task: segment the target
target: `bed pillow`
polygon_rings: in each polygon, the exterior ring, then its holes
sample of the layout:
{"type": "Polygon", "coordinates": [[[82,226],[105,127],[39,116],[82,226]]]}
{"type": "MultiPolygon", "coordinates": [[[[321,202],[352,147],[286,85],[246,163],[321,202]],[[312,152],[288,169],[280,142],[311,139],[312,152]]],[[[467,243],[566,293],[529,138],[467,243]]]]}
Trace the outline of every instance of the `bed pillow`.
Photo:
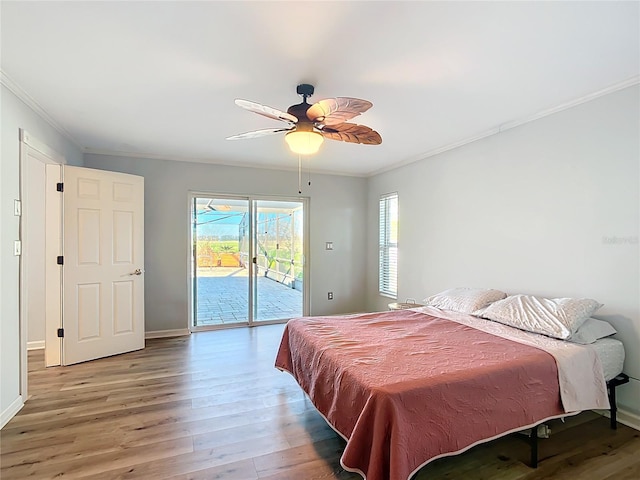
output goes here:
{"type": "Polygon", "coordinates": [[[492,303],[507,297],[507,293],[492,289],[484,289],[459,287],[457,288],[449,289],[424,299],[423,302],[427,305],[446,310],[451,310],[463,313],[471,314],[486,307],[492,303]]]}
{"type": "Polygon", "coordinates": [[[513,295],[492,304],[482,313],[482,317],[520,329],[564,340],[568,339],[602,304],[592,299],[557,298],[551,299],[529,295],[513,295]]]}
{"type": "Polygon", "coordinates": [[[617,333],[614,327],[608,322],[589,317],[568,339],[570,342],[582,344],[590,344],[601,338],[607,337],[617,333]]]}

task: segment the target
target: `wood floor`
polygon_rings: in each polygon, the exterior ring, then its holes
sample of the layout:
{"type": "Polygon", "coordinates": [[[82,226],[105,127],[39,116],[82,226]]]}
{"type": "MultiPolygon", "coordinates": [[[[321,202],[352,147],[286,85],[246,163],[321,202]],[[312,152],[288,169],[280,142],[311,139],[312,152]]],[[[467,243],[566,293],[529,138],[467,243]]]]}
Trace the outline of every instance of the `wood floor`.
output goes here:
{"type": "MultiPolygon", "coordinates": [[[[269,480],[360,479],[359,475],[343,471],[338,462],[345,443],[326,424],[289,375],[272,368],[283,325],[196,333],[189,337],[149,340],[145,350],[68,367],[43,368],[43,351],[29,352],[29,385],[31,397],[22,410],[0,431],[1,464],[0,477],[4,480],[32,478],[157,479],[203,480],[216,479],[239,480],[265,479],[269,480]]],[[[608,428],[608,419],[589,412],[569,419],[566,424],[553,422],[551,439],[540,440],[540,467],[535,470],[528,467],[528,446],[517,434],[477,447],[461,455],[435,461],[422,469],[414,480],[461,479],[506,479],[513,480],[564,479],[640,479],[640,433],[622,425],[615,432],[608,428]]]]}

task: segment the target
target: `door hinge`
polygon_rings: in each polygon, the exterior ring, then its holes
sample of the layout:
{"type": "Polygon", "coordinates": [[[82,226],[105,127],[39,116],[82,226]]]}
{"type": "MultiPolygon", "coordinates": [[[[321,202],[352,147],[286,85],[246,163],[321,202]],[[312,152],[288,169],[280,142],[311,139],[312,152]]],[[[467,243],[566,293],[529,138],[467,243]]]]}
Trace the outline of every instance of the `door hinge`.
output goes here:
{"type": "Polygon", "coordinates": [[[64,184],[62,183],[57,183],[56,186],[56,191],[61,192],[65,191],[64,190],[64,184]]]}
{"type": "Polygon", "coordinates": [[[62,328],[58,328],[57,331],[57,337],[59,338],[63,338],[64,336],[64,329],[62,328]]]}
{"type": "Polygon", "coordinates": [[[64,257],[62,256],[57,256],[57,264],[59,265],[63,265],[64,263],[64,257]]]}

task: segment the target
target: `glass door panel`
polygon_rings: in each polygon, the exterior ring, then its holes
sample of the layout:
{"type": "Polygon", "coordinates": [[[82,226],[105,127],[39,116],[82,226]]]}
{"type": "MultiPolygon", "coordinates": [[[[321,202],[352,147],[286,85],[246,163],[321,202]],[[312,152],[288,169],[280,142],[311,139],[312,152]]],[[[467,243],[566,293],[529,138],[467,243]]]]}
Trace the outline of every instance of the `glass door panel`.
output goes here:
{"type": "Polygon", "coordinates": [[[197,327],[249,323],[249,200],[236,198],[194,197],[192,208],[192,255],[193,326],[197,327]]]}
{"type": "Polygon", "coordinates": [[[286,319],[303,316],[304,244],[304,204],[300,201],[254,200],[255,210],[254,270],[253,293],[253,322],[259,322],[286,319]]]}

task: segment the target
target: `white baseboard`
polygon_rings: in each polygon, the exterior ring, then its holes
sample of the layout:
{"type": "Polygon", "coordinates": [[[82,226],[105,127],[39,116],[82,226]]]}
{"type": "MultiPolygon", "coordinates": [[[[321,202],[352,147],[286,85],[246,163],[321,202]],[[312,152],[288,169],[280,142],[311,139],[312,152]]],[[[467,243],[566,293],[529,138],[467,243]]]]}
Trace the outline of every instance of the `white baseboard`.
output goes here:
{"type": "Polygon", "coordinates": [[[635,429],[640,431],[640,416],[627,411],[623,409],[618,409],[616,416],[618,422],[635,429]]]}
{"type": "MultiPolygon", "coordinates": [[[[640,431],[640,416],[635,414],[619,408],[616,413],[616,418],[618,422],[636,430],[640,431]]],[[[610,419],[610,412],[607,410],[595,410],[595,412],[600,414],[610,419]]]]}
{"type": "Polygon", "coordinates": [[[0,429],[2,429],[20,410],[24,405],[24,403],[21,395],[19,395],[9,407],[8,407],[1,413],[0,420],[0,429]]]}
{"type": "Polygon", "coordinates": [[[145,332],[145,338],[148,339],[161,338],[165,338],[182,336],[186,336],[191,334],[190,329],[184,328],[186,329],[173,329],[169,330],[149,331],[145,332]]]}
{"type": "Polygon", "coordinates": [[[42,341],[32,341],[27,343],[27,350],[33,350],[44,349],[45,347],[45,342],[44,340],[42,341]]]}

